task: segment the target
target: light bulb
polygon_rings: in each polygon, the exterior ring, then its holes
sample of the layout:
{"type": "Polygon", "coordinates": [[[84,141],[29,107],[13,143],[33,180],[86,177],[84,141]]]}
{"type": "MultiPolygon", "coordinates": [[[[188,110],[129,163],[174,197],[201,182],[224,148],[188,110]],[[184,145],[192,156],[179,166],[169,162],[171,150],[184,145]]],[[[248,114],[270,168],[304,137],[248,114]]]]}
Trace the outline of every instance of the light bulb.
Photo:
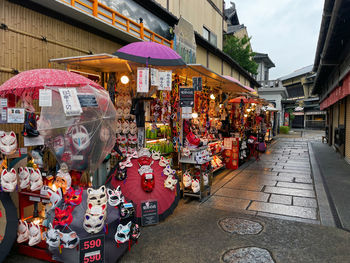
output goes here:
{"type": "Polygon", "coordinates": [[[198,118],[198,113],[197,112],[193,112],[192,114],[192,118],[198,118]]]}
{"type": "Polygon", "coordinates": [[[216,95],[212,94],[210,95],[210,99],[215,100],[215,96],[216,95]]]}
{"type": "Polygon", "coordinates": [[[252,110],[249,108],[248,107],[247,112],[250,112],[252,110]]]}
{"type": "Polygon", "coordinates": [[[244,117],[247,117],[249,115],[245,114],[244,113],[244,117]]]}
{"type": "Polygon", "coordinates": [[[220,104],[219,107],[222,108],[223,104],[220,104]]]}
{"type": "Polygon", "coordinates": [[[120,80],[121,80],[121,83],[124,84],[128,84],[129,83],[129,79],[128,76],[124,75],[123,75],[120,80]]]}

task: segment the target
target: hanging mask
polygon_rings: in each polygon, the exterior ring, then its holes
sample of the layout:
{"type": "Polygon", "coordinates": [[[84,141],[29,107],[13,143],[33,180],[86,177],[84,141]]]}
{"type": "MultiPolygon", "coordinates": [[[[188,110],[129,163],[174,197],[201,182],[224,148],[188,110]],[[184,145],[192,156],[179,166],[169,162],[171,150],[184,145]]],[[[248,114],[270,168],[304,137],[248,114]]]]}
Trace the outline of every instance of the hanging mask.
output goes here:
{"type": "Polygon", "coordinates": [[[131,226],[130,230],[130,234],[129,235],[131,239],[135,241],[139,238],[140,234],[140,229],[138,224],[134,224],[134,222],[131,226]]]}
{"type": "Polygon", "coordinates": [[[40,170],[38,169],[36,169],[30,168],[30,190],[32,191],[36,191],[41,189],[43,185],[43,182],[40,170]]]}
{"type": "Polygon", "coordinates": [[[65,203],[68,204],[75,206],[79,205],[82,201],[83,188],[81,186],[79,189],[75,189],[71,188],[69,190],[66,194],[65,199],[65,203]]]}
{"type": "Polygon", "coordinates": [[[92,215],[101,215],[105,218],[104,219],[106,218],[106,214],[107,204],[105,204],[97,205],[89,202],[87,205],[87,208],[86,213],[92,215]]]}
{"type": "Polygon", "coordinates": [[[153,161],[151,157],[143,156],[141,157],[139,157],[137,161],[138,161],[139,166],[146,166],[144,165],[151,166],[153,163],[153,161]]]}
{"type": "Polygon", "coordinates": [[[68,172],[64,172],[61,168],[56,175],[55,186],[56,184],[57,188],[61,188],[64,194],[68,193],[67,192],[71,187],[71,177],[69,173],[68,172]]]}
{"type": "Polygon", "coordinates": [[[20,189],[25,189],[29,187],[30,183],[30,173],[28,168],[26,167],[20,167],[19,170],[19,177],[20,185],[20,189]]]}
{"type": "Polygon", "coordinates": [[[130,134],[135,135],[137,132],[137,126],[135,122],[130,122],[129,125],[130,134]]]}
{"type": "Polygon", "coordinates": [[[129,203],[120,203],[119,208],[121,219],[126,219],[135,217],[134,216],[135,210],[133,205],[130,201],[129,203]]]}
{"type": "Polygon", "coordinates": [[[173,191],[177,183],[177,179],[174,179],[172,175],[168,176],[166,180],[164,182],[164,187],[170,189],[172,191],[173,191]]]}
{"type": "Polygon", "coordinates": [[[192,179],[192,183],[191,186],[193,193],[198,193],[200,191],[200,187],[199,180],[197,179],[193,180],[195,179],[192,179]]]}
{"type": "Polygon", "coordinates": [[[124,196],[123,196],[119,185],[115,190],[109,189],[107,189],[108,197],[108,201],[109,205],[113,206],[114,207],[118,206],[119,204],[124,202],[125,200],[124,196]]]}
{"type": "Polygon", "coordinates": [[[118,164],[117,171],[116,176],[115,176],[117,180],[122,181],[126,179],[127,177],[127,169],[126,167],[123,169],[120,168],[118,164]]]}
{"type": "Polygon", "coordinates": [[[107,199],[106,188],[103,184],[99,189],[88,188],[87,190],[88,198],[87,203],[91,203],[97,205],[107,204],[107,199]]]}
{"type": "Polygon", "coordinates": [[[141,177],[141,185],[143,190],[148,193],[152,192],[154,188],[155,184],[155,182],[154,177],[152,173],[143,173],[141,177]]]}
{"type": "Polygon", "coordinates": [[[68,133],[69,135],[70,133],[71,138],[74,148],[80,151],[84,150],[89,147],[90,143],[90,137],[88,132],[86,128],[82,125],[77,125],[69,128],[68,133]]]}
{"type": "Polygon", "coordinates": [[[161,158],[161,154],[160,151],[156,151],[152,150],[152,159],[155,160],[159,160],[161,158]]]}
{"type": "Polygon", "coordinates": [[[61,246],[62,246],[65,248],[70,248],[70,249],[74,248],[78,245],[80,240],[79,239],[78,234],[77,236],[76,232],[72,231],[69,233],[63,233],[59,231],[59,234],[61,246]]]}
{"type": "Polygon", "coordinates": [[[86,231],[87,232],[91,234],[95,234],[100,232],[103,229],[104,225],[104,221],[105,219],[103,215],[93,215],[86,213],[85,216],[83,224],[83,226],[86,231]]]}
{"type": "Polygon", "coordinates": [[[129,134],[128,137],[128,143],[131,144],[137,144],[138,139],[136,135],[133,135],[129,134]]]}
{"type": "Polygon", "coordinates": [[[122,132],[125,134],[129,133],[129,123],[127,120],[123,122],[122,127],[122,132]]]}
{"type": "Polygon", "coordinates": [[[17,148],[17,141],[16,134],[12,131],[10,132],[3,132],[2,136],[1,134],[0,137],[0,150],[2,154],[6,155],[10,155],[15,153],[17,148]]]}
{"type": "Polygon", "coordinates": [[[123,115],[124,119],[129,119],[130,117],[130,108],[124,108],[123,111],[123,115]]]}
{"type": "Polygon", "coordinates": [[[126,225],[119,224],[117,228],[117,230],[115,236],[115,241],[118,243],[124,243],[129,240],[129,238],[130,228],[132,223],[131,221],[126,225]]]}
{"type": "Polygon", "coordinates": [[[119,134],[122,132],[122,124],[121,120],[118,120],[116,126],[116,133],[119,134]]]}
{"type": "Polygon", "coordinates": [[[34,223],[30,223],[29,226],[29,240],[28,245],[30,246],[34,246],[40,243],[42,239],[41,238],[41,232],[40,227],[39,225],[34,223]]]}
{"type": "Polygon", "coordinates": [[[50,198],[50,201],[52,205],[52,208],[58,207],[57,206],[60,202],[62,199],[62,191],[59,187],[58,190],[56,192],[49,188],[48,187],[47,191],[50,198]]]}
{"type": "Polygon", "coordinates": [[[51,247],[59,247],[60,245],[60,240],[59,231],[53,228],[52,224],[50,224],[48,229],[47,231],[43,233],[43,236],[46,241],[47,245],[51,247]]]}
{"type": "Polygon", "coordinates": [[[149,149],[147,148],[142,148],[138,151],[138,155],[140,159],[142,156],[151,157],[151,153],[149,149]]]}
{"type": "Polygon", "coordinates": [[[13,167],[9,172],[5,169],[2,171],[1,176],[1,185],[4,192],[11,192],[15,191],[17,184],[17,178],[16,171],[13,167]]]}
{"type": "Polygon", "coordinates": [[[171,168],[170,165],[167,165],[163,170],[163,174],[167,176],[171,176],[175,175],[176,171],[171,168]]]}
{"type": "Polygon", "coordinates": [[[159,164],[161,167],[165,167],[170,164],[170,160],[167,159],[162,156],[160,159],[159,164]]]}
{"type": "MultiPolygon", "coordinates": [[[[122,108],[118,108],[116,111],[116,117],[117,119],[121,119],[123,116],[123,109],[122,108]]],[[[117,105],[120,106],[121,106],[120,103],[119,104],[117,100],[117,105]]]]}
{"type": "Polygon", "coordinates": [[[17,243],[22,243],[28,240],[29,238],[29,230],[27,222],[24,220],[19,220],[19,222],[17,232],[17,243]]]}
{"type": "Polygon", "coordinates": [[[183,175],[183,184],[185,188],[190,187],[192,183],[192,178],[190,174],[189,175],[189,171],[186,171],[183,175]]]}
{"type": "Polygon", "coordinates": [[[65,148],[64,141],[64,137],[62,135],[58,135],[60,136],[55,137],[53,141],[53,148],[55,153],[57,157],[61,157],[63,155],[64,151],[64,146],[65,148]]]}
{"type": "Polygon", "coordinates": [[[68,225],[72,222],[73,218],[72,216],[73,208],[72,206],[68,206],[66,209],[62,210],[60,208],[56,207],[55,210],[55,217],[53,221],[53,226],[55,227],[59,225],[61,226],[68,225]]]}

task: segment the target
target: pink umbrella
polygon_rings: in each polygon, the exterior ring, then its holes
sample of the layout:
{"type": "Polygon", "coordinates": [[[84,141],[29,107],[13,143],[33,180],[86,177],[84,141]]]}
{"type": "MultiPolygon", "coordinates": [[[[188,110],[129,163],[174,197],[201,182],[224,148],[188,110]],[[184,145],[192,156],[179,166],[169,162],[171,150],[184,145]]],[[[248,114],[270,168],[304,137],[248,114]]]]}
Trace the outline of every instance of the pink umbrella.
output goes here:
{"type": "Polygon", "coordinates": [[[39,95],[38,90],[43,88],[46,86],[73,87],[89,85],[99,89],[103,89],[98,84],[81,75],[67,71],[54,69],[35,69],[22,72],[15,76],[10,79],[0,86],[0,96],[5,96],[9,94],[13,94],[17,96],[21,96],[25,93],[29,94],[33,99],[38,99],[39,95]]]}
{"type": "Polygon", "coordinates": [[[127,178],[123,181],[119,181],[113,178],[111,183],[114,188],[117,188],[120,184],[123,195],[129,200],[132,200],[136,205],[136,217],[141,221],[141,202],[144,202],[148,200],[158,200],[158,208],[159,220],[163,220],[173,212],[177,205],[179,200],[179,183],[176,187],[173,192],[169,189],[164,187],[164,182],[168,176],[162,175],[163,167],[159,166],[159,161],[154,161],[151,167],[152,167],[154,176],[155,184],[154,188],[152,192],[148,193],[143,190],[141,186],[141,177],[138,172],[139,165],[136,158],[131,160],[133,166],[127,169],[127,178]]]}
{"type": "Polygon", "coordinates": [[[183,60],[179,54],[178,54],[172,49],[164,45],[153,42],[134,42],[123,47],[113,54],[120,58],[147,65],[162,66],[182,66],[187,64],[183,60]]]}

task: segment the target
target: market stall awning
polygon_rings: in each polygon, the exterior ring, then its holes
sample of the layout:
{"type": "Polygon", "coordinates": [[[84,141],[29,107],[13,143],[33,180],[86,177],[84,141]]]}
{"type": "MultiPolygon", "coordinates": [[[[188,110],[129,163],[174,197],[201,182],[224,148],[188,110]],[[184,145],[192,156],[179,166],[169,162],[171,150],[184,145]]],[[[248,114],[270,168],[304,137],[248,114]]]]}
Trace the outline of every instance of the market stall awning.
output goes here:
{"type": "Polygon", "coordinates": [[[238,80],[233,77],[226,75],[221,75],[225,78],[236,83],[241,86],[245,88],[246,90],[255,94],[257,94],[257,93],[253,88],[246,86],[245,86],[238,80]]]}
{"type": "Polygon", "coordinates": [[[127,60],[121,59],[114,55],[104,53],[102,54],[98,54],[82,56],[70,57],[51,59],[48,61],[53,62],[69,65],[69,69],[84,70],[86,71],[93,70],[97,72],[131,72],[131,68],[127,60]]]}
{"type": "Polygon", "coordinates": [[[243,85],[228,79],[219,74],[218,74],[202,65],[198,64],[188,64],[186,68],[178,69],[173,72],[175,72],[186,79],[192,80],[192,77],[202,77],[202,82],[204,86],[215,87],[219,88],[225,92],[234,92],[232,93],[241,92],[249,92],[243,85]]]}

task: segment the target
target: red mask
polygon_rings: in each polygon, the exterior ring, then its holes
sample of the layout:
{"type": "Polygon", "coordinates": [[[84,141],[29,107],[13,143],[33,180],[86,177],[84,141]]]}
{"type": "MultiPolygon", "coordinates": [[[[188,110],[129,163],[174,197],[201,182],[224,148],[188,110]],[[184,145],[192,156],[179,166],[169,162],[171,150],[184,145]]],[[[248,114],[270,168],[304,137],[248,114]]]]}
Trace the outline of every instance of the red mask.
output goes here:
{"type": "Polygon", "coordinates": [[[153,174],[149,173],[144,173],[141,177],[141,183],[142,189],[146,192],[152,192],[155,185],[155,182],[153,174]]]}
{"type": "Polygon", "coordinates": [[[81,186],[80,188],[76,190],[72,188],[71,187],[65,196],[64,199],[65,199],[65,203],[76,206],[80,204],[82,201],[82,197],[83,189],[81,186]]]}
{"type": "Polygon", "coordinates": [[[139,158],[137,159],[139,160],[137,160],[140,166],[147,165],[151,165],[151,164],[153,160],[151,157],[143,156],[139,158]]]}
{"type": "Polygon", "coordinates": [[[53,227],[55,227],[58,225],[64,226],[65,225],[69,225],[72,221],[73,219],[72,214],[73,208],[72,206],[68,206],[65,210],[61,210],[60,208],[56,207],[55,210],[55,217],[53,221],[53,227]]]}

